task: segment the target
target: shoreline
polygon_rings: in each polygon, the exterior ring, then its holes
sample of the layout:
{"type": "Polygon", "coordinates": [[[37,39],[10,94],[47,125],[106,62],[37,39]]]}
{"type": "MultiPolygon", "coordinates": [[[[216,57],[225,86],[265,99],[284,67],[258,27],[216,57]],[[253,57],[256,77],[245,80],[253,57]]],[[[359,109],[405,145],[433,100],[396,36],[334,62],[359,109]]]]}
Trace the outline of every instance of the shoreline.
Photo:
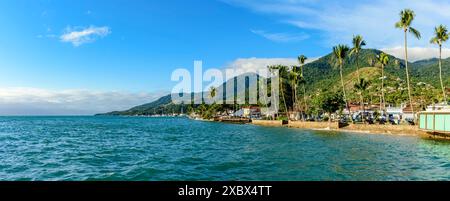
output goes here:
{"type": "MultiPolygon", "coordinates": [[[[269,127],[281,127],[297,129],[304,130],[321,131],[336,132],[344,132],[357,134],[372,135],[383,135],[400,136],[404,136],[422,138],[437,140],[445,140],[450,141],[450,136],[445,135],[428,133],[424,131],[419,130],[418,126],[402,125],[392,125],[388,124],[384,125],[372,124],[350,124],[341,128],[337,122],[314,122],[292,121],[283,122],[282,120],[250,120],[252,121],[243,124],[249,124],[258,126],[269,127]]],[[[190,120],[205,122],[213,122],[233,124],[233,122],[219,121],[212,119],[193,118],[188,116],[190,120]]]]}
{"type": "Polygon", "coordinates": [[[286,124],[282,124],[281,121],[262,120],[258,120],[255,122],[250,123],[257,126],[274,127],[282,127],[298,129],[305,130],[322,131],[337,132],[345,132],[358,134],[373,135],[382,135],[403,136],[423,138],[434,139],[439,139],[450,140],[450,136],[435,135],[419,130],[418,126],[402,125],[379,125],[357,124],[351,124],[345,127],[339,128],[338,122],[333,122],[330,124],[327,122],[312,122],[290,121],[286,124]]]}

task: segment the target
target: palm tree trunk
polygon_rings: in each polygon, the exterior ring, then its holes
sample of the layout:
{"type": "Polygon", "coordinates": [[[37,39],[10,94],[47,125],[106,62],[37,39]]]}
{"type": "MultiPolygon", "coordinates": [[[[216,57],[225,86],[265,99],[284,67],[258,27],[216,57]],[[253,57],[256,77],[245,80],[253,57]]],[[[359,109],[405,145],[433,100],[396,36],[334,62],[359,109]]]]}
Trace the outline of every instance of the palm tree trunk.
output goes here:
{"type": "Polygon", "coordinates": [[[294,89],[295,97],[295,102],[296,104],[295,103],[296,112],[299,112],[299,103],[297,90],[298,88],[297,82],[295,85],[295,91],[294,89]]]}
{"type": "MultiPolygon", "coordinates": [[[[357,73],[358,83],[361,79],[359,69],[359,64],[358,55],[357,53],[355,58],[356,60],[357,73]]],[[[359,109],[363,110],[364,110],[363,94],[362,96],[363,91],[361,91],[360,98],[360,106],[361,108],[359,109]]],[[[365,123],[364,115],[364,111],[361,116],[363,123],[365,123]]]]}
{"type": "Polygon", "coordinates": [[[298,106],[297,108],[298,103],[297,92],[297,84],[294,84],[294,102],[293,107],[294,111],[298,111],[298,106]]]}
{"type": "Polygon", "coordinates": [[[295,85],[296,85],[293,81],[292,86],[292,101],[293,101],[292,105],[292,109],[295,114],[296,108],[295,110],[296,106],[296,97],[295,93],[296,95],[295,90],[296,92],[295,85]]]}
{"type": "Polygon", "coordinates": [[[348,109],[348,111],[350,115],[350,111],[349,106],[347,100],[345,88],[343,77],[343,70],[342,63],[341,61],[340,67],[340,71],[341,83],[343,91],[344,99],[346,106],[347,111],[348,109]]]}
{"type": "MultiPolygon", "coordinates": [[[[363,104],[363,113],[365,116],[366,109],[365,108],[365,104],[363,104]]],[[[362,101],[364,102],[364,98],[361,94],[362,101]]],[[[366,123],[366,121],[364,118],[363,122],[366,123]]]]}
{"type": "Polygon", "coordinates": [[[268,93],[267,89],[263,87],[263,88],[259,90],[261,90],[265,91],[262,93],[266,94],[263,96],[264,105],[263,103],[264,107],[268,107],[267,99],[268,93]]]}
{"type": "MultiPolygon", "coordinates": [[[[298,112],[300,107],[298,97],[297,88],[298,90],[298,86],[296,83],[295,87],[296,85],[295,92],[296,100],[296,104],[297,112],[298,112]]],[[[303,121],[304,119],[303,114],[302,116],[303,121]]],[[[301,112],[304,113],[304,111],[301,112]]]]}
{"type": "MultiPolygon", "coordinates": [[[[307,103],[306,92],[306,87],[304,82],[303,85],[303,93],[304,103],[305,109],[304,107],[305,115],[306,117],[306,113],[308,109],[307,103]]],[[[304,120],[306,120],[305,117],[304,120]]]]}
{"type": "Polygon", "coordinates": [[[359,67],[358,54],[357,54],[355,58],[356,60],[357,74],[358,82],[361,78],[360,77],[359,67]]]}
{"type": "Polygon", "coordinates": [[[411,109],[413,116],[413,121],[416,122],[416,119],[414,111],[412,98],[411,93],[410,82],[408,66],[408,58],[407,41],[407,30],[404,31],[405,37],[404,35],[405,41],[405,64],[406,68],[407,84],[409,100],[411,109]]]}
{"type": "MultiPolygon", "coordinates": [[[[279,98],[277,99],[273,99],[274,103],[270,103],[270,104],[274,104],[276,108],[275,109],[275,113],[272,114],[273,121],[274,119],[275,121],[275,116],[278,116],[279,114],[279,102],[278,104],[279,98]]],[[[271,86],[269,91],[269,87],[267,87],[266,92],[269,93],[270,90],[271,97],[271,99],[275,96],[273,92],[274,92],[274,88],[272,80],[271,83],[270,81],[271,86]]],[[[269,71],[271,75],[271,79],[273,78],[275,74],[274,74],[273,70],[268,69],[270,70],[269,71]]],[[[280,83],[279,86],[280,88],[280,83]]]]}
{"type": "Polygon", "coordinates": [[[382,100],[383,102],[382,94],[379,95],[380,109],[380,114],[381,116],[382,108],[382,100]]]}
{"type": "MultiPolygon", "coordinates": [[[[303,65],[301,67],[301,76],[303,79],[303,84],[302,82],[303,87],[303,91],[304,105],[304,113],[305,113],[304,115],[306,116],[306,113],[308,109],[307,101],[306,96],[306,89],[304,76],[303,65]]],[[[304,116],[303,119],[304,120],[306,120],[304,116]]]]}
{"type": "Polygon", "coordinates": [[[443,94],[444,103],[446,104],[447,102],[447,100],[444,86],[442,76],[442,45],[439,45],[439,66],[440,78],[440,82],[443,94]]]}
{"type": "Polygon", "coordinates": [[[382,86],[381,88],[382,100],[381,100],[382,102],[380,106],[380,110],[385,111],[385,101],[384,86],[384,65],[382,65],[382,86]]]}
{"type": "Polygon", "coordinates": [[[285,108],[285,110],[288,120],[289,118],[289,114],[286,101],[285,96],[284,90],[283,87],[283,80],[280,75],[281,80],[280,78],[280,83],[281,87],[280,88],[282,95],[283,100],[285,108]]]}
{"type": "Polygon", "coordinates": [[[365,123],[365,121],[364,115],[366,114],[364,114],[365,112],[363,96],[363,91],[361,91],[360,94],[360,102],[361,102],[360,104],[361,108],[363,111],[362,116],[361,114],[362,122],[365,123]]]}

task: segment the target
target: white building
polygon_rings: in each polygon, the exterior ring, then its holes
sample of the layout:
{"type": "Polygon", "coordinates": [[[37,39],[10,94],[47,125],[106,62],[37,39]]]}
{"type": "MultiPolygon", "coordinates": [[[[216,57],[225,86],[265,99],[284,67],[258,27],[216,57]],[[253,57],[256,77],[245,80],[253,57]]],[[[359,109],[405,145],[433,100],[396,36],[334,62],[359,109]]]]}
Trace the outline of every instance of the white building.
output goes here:
{"type": "Polygon", "coordinates": [[[256,118],[261,116],[260,108],[258,107],[244,107],[234,113],[234,116],[238,117],[251,118],[256,118]]]}
{"type": "Polygon", "coordinates": [[[428,106],[427,105],[426,111],[450,111],[450,106],[448,104],[442,103],[438,103],[440,104],[436,104],[428,106]]]}
{"type": "Polygon", "coordinates": [[[403,115],[403,107],[387,107],[386,110],[387,114],[390,115],[403,115]]]}

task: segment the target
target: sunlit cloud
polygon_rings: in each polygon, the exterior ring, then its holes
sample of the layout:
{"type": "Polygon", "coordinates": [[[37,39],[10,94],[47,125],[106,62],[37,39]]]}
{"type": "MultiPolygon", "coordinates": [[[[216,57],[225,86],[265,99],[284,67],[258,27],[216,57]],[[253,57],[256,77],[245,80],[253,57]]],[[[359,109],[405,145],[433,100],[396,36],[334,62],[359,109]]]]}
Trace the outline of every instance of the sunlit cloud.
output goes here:
{"type": "MultiPolygon", "coordinates": [[[[268,66],[274,65],[278,65],[291,66],[299,65],[297,58],[258,58],[252,57],[254,58],[240,58],[233,61],[227,64],[226,67],[228,69],[232,69],[238,72],[246,73],[249,72],[260,72],[260,70],[266,70],[268,66]]],[[[306,63],[309,63],[314,61],[318,59],[316,58],[311,58],[313,59],[308,59],[306,63]]]]}
{"type": "MultiPolygon", "coordinates": [[[[411,61],[415,61],[433,58],[438,58],[439,56],[439,50],[438,48],[428,47],[409,47],[408,50],[408,60],[411,61]]],[[[404,47],[400,46],[396,46],[398,47],[386,48],[381,49],[381,50],[398,58],[403,59],[405,56],[405,52],[404,47]]],[[[443,48],[442,51],[442,58],[446,58],[450,57],[450,49],[448,48],[443,48]]]]}
{"type": "Polygon", "coordinates": [[[271,33],[261,30],[251,30],[252,33],[256,34],[265,38],[272,41],[279,42],[297,42],[305,40],[309,38],[309,35],[304,33],[293,34],[289,33],[271,33]]]}
{"type": "Polygon", "coordinates": [[[74,28],[70,27],[66,28],[65,33],[60,36],[60,40],[63,42],[67,42],[71,43],[75,46],[79,46],[86,43],[90,43],[96,41],[97,39],[105,37],[111,33],[111,32],[110,28],[106,26],[102,27],[99,27],[91,26],[87,28],[79,28],[81,27],[74,28]]]}
{"type": "Polygon", "coordinates": [[[410,47],[432,48],[429,41],[433,34],[435,26],[442,24],[450,26],[450,2],[445,0],[376,0],[370,1],[366,0],[347,2],[348,1],[312,0],[221,0],[227,3],[235,6],[247,8],[253,12],[270,16],[273,20],[284,23],[288,26],[296,27],[302,32],[309,33],[309,31],[319,31],[318,39],[324,47],[330,47],[339,43],[350,44],[352,36],[358,34],[363,35],[366,40],[368,47],[381,49],[389,47],[403,46],[403,32],[395,28],[394,25],[399,19],[399,14],[402,9],[409,8],[415,11],[416,17],[412,25],[422,33],[422,39],[420,40],[410,37],[409,43],[410,47]]]}

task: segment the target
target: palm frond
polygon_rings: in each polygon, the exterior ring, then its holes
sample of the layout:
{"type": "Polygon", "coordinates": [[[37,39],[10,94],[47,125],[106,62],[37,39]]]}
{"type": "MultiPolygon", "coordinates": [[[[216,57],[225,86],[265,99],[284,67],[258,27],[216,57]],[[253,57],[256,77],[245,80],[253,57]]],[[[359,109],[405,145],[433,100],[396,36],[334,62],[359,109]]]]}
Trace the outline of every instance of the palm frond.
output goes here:
{"type": "Polygon", "coordinates": [[[389,63],[389,59],[390,60],[388,55],[384,53],[381,53],[381,54],[377,56],[377,63],[383,66],[385,66],[389,63]]]}
{"type": "Polygon", "coordinates": [[[400,28],[406,31],[411,25],[411,24],[415,17],[415,12],[409,9],[405,9],[400,12],[400,21],[395,24],[396,29],[397,28],[400,28]]]}
{"type": "Polygon", "coordinates": [[[362,41],[361,42],[361,46],[366,46],[366,41],[364,40],[362,41]]]}
{"type": "Polygon", "coordinates": [[[443,45],[441,44],[449,39],[449,37],[448,31],[446,27],[447,26],[442,25],[438,25],[440,26],[435,27],[434,37],[430,40],[430,43],[434,44],[443,45]]]}
{"type": "Polygon", "coordinates": [[[305,63],[308,58],[304,55],[300,55],[298,58],[298,60],[301,65],[305,64],[305,63]]]}
{"type": "Polygon", "coordinates": [[[362,47],[366,45],[366,43],[361,35],[356,35],[355,37],[354,35],[352,42],[353,46],[350,51],[349,54],[349,56],[351,56],[355,54],[358,54],[362,48],[362,47]]]}
{"type": "Polygon", "coordinates": [[[395,26],[397,28],[403,29],[404,27],[403,28],[403,23],[400,21],[396,23],[395,26]]]}
{"type": "Polygon", "coordinates": [[[306,80],[303,76],[299,76],[298,79],[298,83],[301,84],[306,84],[306,80]]]}
{"type": "Polygon", "coordinates": [[[437,37],[433,37],[430,41],[431,44],[436,44],[440,45],[440,42],[438,38],[437,37]]]}
{"type": "Polygon", "coordinates": [[[413,36],[417,38],[418,39],[422,38],[421,37],[421,33],[416,29],[412,27],[410,27],[409,30],[409,32],[413,34],[413,36]]]}
{"type": "Polygon", "coordinates": [[[369,83],[371,82],[366,80],[362,78],[358,81],[360,82],[355,83],[354,88],[358,90],[359,91],[363,91],[367,89],[371,83],[369,83]]]}

